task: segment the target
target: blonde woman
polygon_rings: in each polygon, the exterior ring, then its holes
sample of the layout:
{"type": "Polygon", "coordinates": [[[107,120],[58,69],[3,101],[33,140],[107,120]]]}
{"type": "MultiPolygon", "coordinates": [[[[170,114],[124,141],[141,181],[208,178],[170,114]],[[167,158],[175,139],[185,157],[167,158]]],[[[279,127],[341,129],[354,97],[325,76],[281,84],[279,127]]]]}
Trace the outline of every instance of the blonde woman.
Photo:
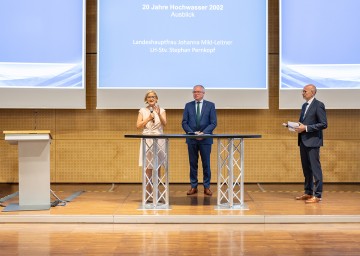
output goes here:
{"type": "MultiPolygon", "coordinates": [[[[137,125],[136,125],[138,129],[143,129],[142,134],[147,135],[154,135],[163,134],[163,129],[166,125],[166,113],[164,109],[157,105],[158,101],[158,97],[155,91],[150,90],[145,94],[144,101],[147,106],[140,109],[137,120],[137,125]]],[[[143,166],[145,164],[146,168],[146,175],[150,181],[151,180],[153,167],[153,159],[152,152],[147,150],[152,146],[153,140],[148,138],[146,141],[147,146],[146,149],[146,162],[147,163],[143,163],[142,144],[140,146],[139,166],[143,166]]],[[[158,142],[160,149],[158,156],[158,162],[161,166],[164,164],[165,154],[164,155],[165,145],[165,140],[159,138],[158,142]]],[[[146,187],[148,193],[151,193],[150,188],[150,184],[146,187]]],[[[160,177],[160,169],[159,172],[160,177]]]]}

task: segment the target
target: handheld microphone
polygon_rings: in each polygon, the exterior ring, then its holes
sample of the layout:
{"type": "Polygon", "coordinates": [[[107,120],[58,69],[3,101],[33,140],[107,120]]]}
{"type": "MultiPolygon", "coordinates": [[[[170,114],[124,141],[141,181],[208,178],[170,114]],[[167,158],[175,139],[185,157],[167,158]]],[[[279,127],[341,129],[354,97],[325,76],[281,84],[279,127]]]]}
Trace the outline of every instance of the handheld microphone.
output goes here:
{"type": "MultiPolygon", "coordinates": [[[[153,108],[151,107],[149,109],[152,116],[153,112],[153,108]]],[[[152,121],[154,124],[155,121],[153,117],[152,121]]]]}

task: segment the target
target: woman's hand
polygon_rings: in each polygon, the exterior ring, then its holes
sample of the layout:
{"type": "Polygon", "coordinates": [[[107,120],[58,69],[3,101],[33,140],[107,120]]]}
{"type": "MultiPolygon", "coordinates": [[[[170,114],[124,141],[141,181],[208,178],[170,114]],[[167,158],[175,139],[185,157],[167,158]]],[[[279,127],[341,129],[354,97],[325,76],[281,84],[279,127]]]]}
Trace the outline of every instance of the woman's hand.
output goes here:
{"type": "Polygon", "coordinates": [[[154,105],[153,109],[158,115],[159,117],[160,115],[160,107],[158,105],[154,105]]]}

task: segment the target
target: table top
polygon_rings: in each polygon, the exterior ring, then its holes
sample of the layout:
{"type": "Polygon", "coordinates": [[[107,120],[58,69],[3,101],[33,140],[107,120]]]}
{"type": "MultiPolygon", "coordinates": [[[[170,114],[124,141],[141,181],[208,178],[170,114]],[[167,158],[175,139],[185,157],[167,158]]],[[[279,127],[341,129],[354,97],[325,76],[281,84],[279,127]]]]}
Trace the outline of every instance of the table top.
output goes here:
{"type": "Polygon", "coordinates": [[[127,134],[129,135],[124,135],[125,138],[194,138],[192,139],[201,138],[234,138],[238,139],[247,138],[260,138],[263,136],[256,134],[205,134],[201,135],[187,134],[156,134],[152,135],[134,134],[127,134]]]}
{"type": "Polygon", "coordinates": [[[17,130],[15,131],[3,131],[3,134],[50,134],[50,130],[17,130]]]}

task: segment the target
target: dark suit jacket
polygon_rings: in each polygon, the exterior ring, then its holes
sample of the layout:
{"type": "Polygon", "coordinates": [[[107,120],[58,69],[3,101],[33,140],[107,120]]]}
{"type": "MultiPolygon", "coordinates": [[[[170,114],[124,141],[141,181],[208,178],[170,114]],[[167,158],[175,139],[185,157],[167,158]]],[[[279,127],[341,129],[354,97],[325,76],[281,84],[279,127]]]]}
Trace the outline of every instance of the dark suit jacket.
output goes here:
{"type": "Polygon", "coordinates": [[[306,113],[302,123],[307,126],[307,132],[305,132],[298,134],[298,145],[300,145],[300,141],[307,147],[318,147],[323,146],[323,135],[322,130],[327,128],[327,120],[325,106],[321,101],[314,99],[310,105],[306,113]]]}
{"type": "MultiPolygon", "coordinates": [[[[217,125],[217,118],[216,113],[215,104],[209,101],[203,100],[203,103],[201,111],[200,127],[200,131],[206,134],[212,134],[214,129],[217,125]]],[[[182,124],[183,130],[187,133],[192,132],[196,132],[196,114],[195,101],[191,101],[185,105],[185,108],[183,114],[182,124]]],[[[211,138],[201,140],[191,139],[186,139],[186,143],[196,144],[194,143],[209,144],[213,144],[213,139],[211,138]]]]}

